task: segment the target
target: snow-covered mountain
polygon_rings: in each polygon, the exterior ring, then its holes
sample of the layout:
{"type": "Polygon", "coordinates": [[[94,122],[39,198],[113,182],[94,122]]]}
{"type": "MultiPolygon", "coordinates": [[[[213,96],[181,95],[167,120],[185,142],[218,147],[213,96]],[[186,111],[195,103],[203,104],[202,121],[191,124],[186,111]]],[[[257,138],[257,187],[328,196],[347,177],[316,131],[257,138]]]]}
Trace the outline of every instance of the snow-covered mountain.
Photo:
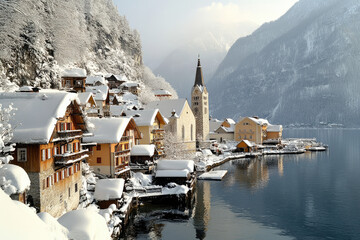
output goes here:
{"type": "MultiPolygon", "coordinates": [[[[149,72],[143,67],[140,37],[136,30],[131,29],[125,17],[119,15],[118,11],[111,0],[69,0],[65,1],[47,0],[10,0],[0,2],[0,79],[3,86],[9,81],[20,85],[32,85],[46,88],[57,87],[59,83],[61,70],[68,67],[81,67],[86,69],[88,74],[103,73],[125,74],[129,80],[142,82],[144,71],[149,72]]],[[[164,83],[166,88],[170,86],[161,79],[164,83]]],[[[145,84],[145,88],[153,89],[145,84]]],[[[146,74],[148,78],[152,74],[146,74]]],[[[171,87],[167,90],[173,91],[171,87]]]]}
{"type": "Polygon", "coordinates": [[[226,116],[233,117],[258,115],[282,124],[301,123],[312,125],[317,125],[321,123],[338,123],[347,126],[359,126],[360,108],[360,80],[360,30],[360,2],[356,0],[300,0],[286,14],[276,21],[264,24],[251,35],[237,40],[219,67],[208,85],[211,99],[212,112],[214,116],[226,116]]]}
{"type": "Polygon", "coordinates": [[[164,77],[176,90],[179,96],[185,98],[190,96],[191,88],[194,83],[197,63],[197,56],[199,53],[203,69],[204,79],[206,83],[213,75],[219,65],[224,58],[228,50],[238,37],[248,34],[256,28],[256,24],[245,22],[247,23],[239,23],[236,27],[237,31],[234,31],[227,28],[217,29],[213,31],[201,32],[196,32],[196,35],[193,35],[192,39],[180,46],[169,54],[155,70],[154,72],[164,77]]]}

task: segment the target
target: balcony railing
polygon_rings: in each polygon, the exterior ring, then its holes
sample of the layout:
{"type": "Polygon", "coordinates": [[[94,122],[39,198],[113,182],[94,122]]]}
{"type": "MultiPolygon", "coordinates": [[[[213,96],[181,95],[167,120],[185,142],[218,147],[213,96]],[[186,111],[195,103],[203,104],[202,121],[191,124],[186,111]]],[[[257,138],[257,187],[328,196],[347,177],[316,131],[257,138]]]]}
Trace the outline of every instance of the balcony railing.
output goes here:
{"type": "Polygon", "coordinates": [[[164,129],[153,129],[152,132],[153,134],[158,133],[164,133],[164,129]]]}
{"type": "Polygon", "coordinates": [[[130,151],[130,149],[127,149],[123,150],[115,152],[114,153],[115,156],[122,155],[126,153],[129,153],[130,151]]]}
{"type": "Polygon", "coordinates": [[[54,142],[59,141],[65,141],[72,140],[77,138],[81,138],[82,136],[82,130],[64,130],[62,131],[58,131],[57,133],[58,137],[53,139],[54,142]]]}
{"type": "Polygon", "coordinates": [[[82,160],[88,157],[88,150],[82,150],[78,152],[66,153],[62,154],[58,154],[54,155],[54,160],[56,165],[65,165],[74,163],[82,160]]]}
{"type": "Polygon", "coordinates": [[[125,142],[130,140],[130,136],[124,136],[121,138],[121,142],[125,142]]]}

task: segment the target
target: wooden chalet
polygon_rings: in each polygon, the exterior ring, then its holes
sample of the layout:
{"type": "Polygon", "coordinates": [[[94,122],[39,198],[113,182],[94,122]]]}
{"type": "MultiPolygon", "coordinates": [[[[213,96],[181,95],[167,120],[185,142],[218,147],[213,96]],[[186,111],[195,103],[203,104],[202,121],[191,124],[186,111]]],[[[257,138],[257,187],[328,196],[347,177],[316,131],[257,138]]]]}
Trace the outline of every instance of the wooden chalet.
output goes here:
{"type": "Polygon", "coordinates": [[[110,177],[121,177],[126,178],[130,176],[129,168],[130,156],[130,151],[133,145],[137,143],[141,136],[141,134],[136,125],[135,121],[131,118],[121,117],[123,118],[89,118],[89,120],[94,126],[94,128],[90,130],[93,135],[85,138],[82,140],[87,144],[95,143],[96,147],[89,147],[90,154],[89,161],[90,166],[93,168],[95,173],[101,174],[110,177]]]}
{"type": "Polygon", "coordinates": [[[86,76],[87,78],[85,69],[77,68],[70,68],[72,69],[67,69],[62,72],[61,77],[62,88],[66,90],[73,89],[78,92],[85,92],[86,76]]]}
{"type": "Polygon", "coordinates": [[[94,197],[98,206],[102,209],[107,209],[111,204],[115,204],[117,208],[120,208],[120,200],[122,197],[123,192],[124,188],[124,183],[125,183],[124,179],[99,179],[96,184],[94,193],[94,197]]]}
{"type": "Polygon", "coordinates": [[[52,90],[42,90],[38,92],[29,92],[0,93],[0,102],[5,106],[12,104],[17,109],[16,113],[11,121],[12,126],[16,126],[12,140],[16,145],[13,164],[20,166],[28,173],[31,181],[31,186],[29,194],[33,202],[33,206],[40,212],[47,212],[56,217],[60,216],[65,211],[76,209],[79,203],[79,191],[81,187],[81,162],[88,157],[87,151],[82,149],[81,142],[83,132],[87,131],[82,112],[80,108],[78,99],[76,93],[71,93],[52,90]]]}
{"type": "Polygon", "coordinates": [[[236,149],[237,152],[252,152],[257,150],[256,144],[247,140],[242,140],[241,142],[237,144],[236,149]]]}
{"type": "Polygon", "coordinates": [[[128,81],[127,77],[124,75],[112,75],[107,77],[106,78],[107,82],[108,80],[108,85],[110,89],[117,88],[119,88],[121,84],[122,84],[128,81]]]}

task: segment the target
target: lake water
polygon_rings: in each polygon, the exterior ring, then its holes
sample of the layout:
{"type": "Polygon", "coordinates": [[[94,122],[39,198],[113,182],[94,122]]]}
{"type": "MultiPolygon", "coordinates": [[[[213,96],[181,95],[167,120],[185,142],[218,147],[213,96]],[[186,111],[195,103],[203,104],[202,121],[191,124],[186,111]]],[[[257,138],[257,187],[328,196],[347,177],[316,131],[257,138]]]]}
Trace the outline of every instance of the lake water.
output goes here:
{"type": "Polygon", "coordinates": [[[275,240],[290,239],[312,240],[319,239],[360,239],[360,130],[340,129],[310,129],[284,130],[284,137],[315,137],[320,141],[330,146],[328,152],[307,153],[300,155],[269,156],[256,160],[241,160],[229,162],[218,168],[229,170],[223,181],[198,181],[195,201],[193,207],[190,211],[177,215],[167,214],[171,209],[165,206],[146,206],[139,209],[127,230],[125,239],[244,239],[248,240],[255,239],[275,240]]]}

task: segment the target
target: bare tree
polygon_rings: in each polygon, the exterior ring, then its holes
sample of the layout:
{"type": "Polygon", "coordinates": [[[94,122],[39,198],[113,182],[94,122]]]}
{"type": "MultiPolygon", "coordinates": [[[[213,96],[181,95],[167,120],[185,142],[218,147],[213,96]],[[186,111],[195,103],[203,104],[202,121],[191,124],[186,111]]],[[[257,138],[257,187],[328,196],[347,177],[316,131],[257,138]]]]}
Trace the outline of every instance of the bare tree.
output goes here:
{"type": "Polygon", "coordinates": [[[175,134],[169,131],[165,131],[164,138],[164,148],[165,154],[167,159],[188,159],[190,156],[189,151],[187,148],[186,144],[179,140],[175,134]]]}

